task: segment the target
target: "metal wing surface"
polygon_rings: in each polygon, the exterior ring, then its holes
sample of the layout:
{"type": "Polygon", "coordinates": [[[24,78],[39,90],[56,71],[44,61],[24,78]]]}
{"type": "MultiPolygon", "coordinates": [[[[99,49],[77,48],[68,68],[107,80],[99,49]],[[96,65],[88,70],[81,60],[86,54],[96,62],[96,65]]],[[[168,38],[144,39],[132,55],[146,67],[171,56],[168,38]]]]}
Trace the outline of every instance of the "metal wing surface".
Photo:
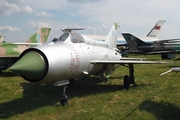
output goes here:
{"type": "Polygon", "coordinates": [[[113,60],[92,60],[94,61],[90,61],[90,63],[95,64],[157,64],[164,63],[168,63],[168,62],[154,61],[146,61],[132,60],[121,60],[117,61],[113,60]]]}

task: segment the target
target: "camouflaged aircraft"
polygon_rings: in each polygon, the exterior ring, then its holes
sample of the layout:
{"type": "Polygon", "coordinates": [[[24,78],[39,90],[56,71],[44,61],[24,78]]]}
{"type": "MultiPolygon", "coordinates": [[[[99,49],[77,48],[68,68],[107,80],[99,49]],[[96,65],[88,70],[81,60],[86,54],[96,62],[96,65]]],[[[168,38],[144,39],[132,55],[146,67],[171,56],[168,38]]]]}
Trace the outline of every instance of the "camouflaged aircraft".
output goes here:
{"type": "Polygon", "coordinates": [[[121,65],[129,68],[129,76],[125,74],[124,81],[124,89],[129,89],[130,82],[131,83],[135,84],[134,79],[134,69],[133,64],[160,64],[156,61],[143,61],[142,59],[132,58],[123,58],[116,48],[117,42],[117,36],[118,24],[114,23],[105,41],[105,42],[95,40],[86,36],[77,33],[72,30],[81,30],[79,29],[63,29],[64,33],[58,38],[53,39],[50,43],[44,44],[39,46],[33,47],[27,49],[21,53],[19,60],[8,69],[18,73],[26,80],[33,83],[48,84],[52,84],[56,86],[64,86],[63,93],[60,99],[60,105],[64,105],[68,104],[68,99],[65,93],[68,84],[72,84],[75,79],[83,80],[92,75],[97,76],[102,80],[106,82],[111,75],[115,70],[115,69],[121,65]]]}
{"type": "Polygon", "coordinates": [[[8,68],[14,63],[18,60],[19,56],[25,49],[35,46],[45,43],[47,40],[51,29],[49,28],[41,28],[36,32],[27,40],[23,43],[14,43],[6,42],[4,41],[0,42],[0,73],[2,73],[2,70],[6,70],[8,68]]]}

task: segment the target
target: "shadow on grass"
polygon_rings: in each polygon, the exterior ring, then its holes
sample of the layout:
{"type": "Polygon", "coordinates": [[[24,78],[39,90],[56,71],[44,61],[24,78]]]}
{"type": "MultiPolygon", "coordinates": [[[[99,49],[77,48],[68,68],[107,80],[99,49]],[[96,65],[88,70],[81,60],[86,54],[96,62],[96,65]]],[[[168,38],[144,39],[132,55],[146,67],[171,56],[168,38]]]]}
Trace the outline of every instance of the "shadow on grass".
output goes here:
{"type": "MultiPolygon", "coordinates": [[[[45,106],[59,106],[59,98],[62,92],[62,87],[48,86],[42,86],[37,84],[27,83],[21,83],[20,85],[22,86],[23,90],[23,97],[18,99],[13,100],[8,102],[2,103],[0,103],[0,119],[6,119],[13,116],[23,114],[26,112],[32,111],[45,106]]],[[[66,95],[67,93],[69,99],[70,99],[74,97],[82,97],[88,95],[98,94],[103,93],[115,91],[124,89],[122,85],[114,85],[102,84],[102,81],[97,78],[92,77],[94,78],[89,78],[85,80],[79,81],[75,81],[75,87],[71,89],[67,89],[66,91],[66,95]]],[[[13,95],[13,90],[12,93],[13,95]]]]}
{"type": "Polygon", "coordinates": [[[5,78],[9,77],[13,77],[18,76],[20,75],[14,72],[5,70],[6,71],[2,71],[2,75],[1,73],[0,77],[7,77],[5,78]]]}
{"type": "Polygon", "coordinates": [[[168,103],[157,103],[153,101],[149,100],[148,100],[144,101],[144,102],[140,104],[139,108],[141,109],[139,110],[145,110],[151,113],[152,114],[159,120],[159,119],[164,120],[180,120],[180,108],[176,107],[174,104],[168,103]]]}
{"type": "Polygon", "coordinates": [[[180,58],[176,58],[172,61],[180,61],[180,58]]]}
{"type": "MultiPolygon", "coordinates": [[[[49,105],[54,105],[57,101],[58,99],[56,98],[58,89],[57,87],[41,86],[33,84],[27,83],[22,83],[21,85],[23,89],[23,98],[15,99],[15,100],[3,103],[0,103],[0,119],[4,118],[4,119],[20,114],[22,114],[29,111],[35,110],[41,107],[49,105]]],[[[15,91],[12,91],[12,95],[13,93],[15,91]]]]}

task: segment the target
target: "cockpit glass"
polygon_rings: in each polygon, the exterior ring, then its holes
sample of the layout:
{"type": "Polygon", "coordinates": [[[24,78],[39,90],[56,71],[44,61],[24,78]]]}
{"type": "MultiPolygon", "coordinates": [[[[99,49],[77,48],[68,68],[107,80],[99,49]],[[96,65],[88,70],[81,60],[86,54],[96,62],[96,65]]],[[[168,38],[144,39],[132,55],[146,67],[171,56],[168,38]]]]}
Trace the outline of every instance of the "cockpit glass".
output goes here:
{"type": "Polygon", "coordinates": [[[63,35],[59,37],[59,41],[64,41],[69,37],[69,33],[64,33],[63,35]]]}
{"type": "Polygon", "coordinates": [[[53,42],[64,41],[69,37],[69,33],[65,33],[59,37],[54,38],[52,41],[53,42]]]}
{"type": "Polygon", "coordinates": [[[80,34],[73,32],[69,33],[65,33],[58,38],[55,38],[52,40],[53,42],[64,41],[70,36],[70,38],[71,42],[76,43],[84,43],[84,39],[80,34]]]}
{"type": "Polygon", "coordinates": [[[84,43],[84,38],[79,34],[74,32],[72,33],[71,34],[71,41],[74,43],[84,43]]]}

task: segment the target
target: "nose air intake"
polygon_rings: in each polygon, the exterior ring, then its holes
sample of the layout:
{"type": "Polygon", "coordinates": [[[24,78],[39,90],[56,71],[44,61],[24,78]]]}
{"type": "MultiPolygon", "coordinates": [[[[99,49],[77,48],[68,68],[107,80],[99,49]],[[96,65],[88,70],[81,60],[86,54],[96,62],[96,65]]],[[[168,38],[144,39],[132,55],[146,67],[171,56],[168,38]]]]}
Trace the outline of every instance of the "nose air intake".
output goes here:
{"type": "Polygon", "coordinates": [[[30,82],[38,82],[44,78],[47,73],[48,69],[48,64],[47,59],[43,53],[39,51],[29,51],[25,52],[17,62],[9,68],[9,69],[18,73],[26,80],[30,82]]]}

